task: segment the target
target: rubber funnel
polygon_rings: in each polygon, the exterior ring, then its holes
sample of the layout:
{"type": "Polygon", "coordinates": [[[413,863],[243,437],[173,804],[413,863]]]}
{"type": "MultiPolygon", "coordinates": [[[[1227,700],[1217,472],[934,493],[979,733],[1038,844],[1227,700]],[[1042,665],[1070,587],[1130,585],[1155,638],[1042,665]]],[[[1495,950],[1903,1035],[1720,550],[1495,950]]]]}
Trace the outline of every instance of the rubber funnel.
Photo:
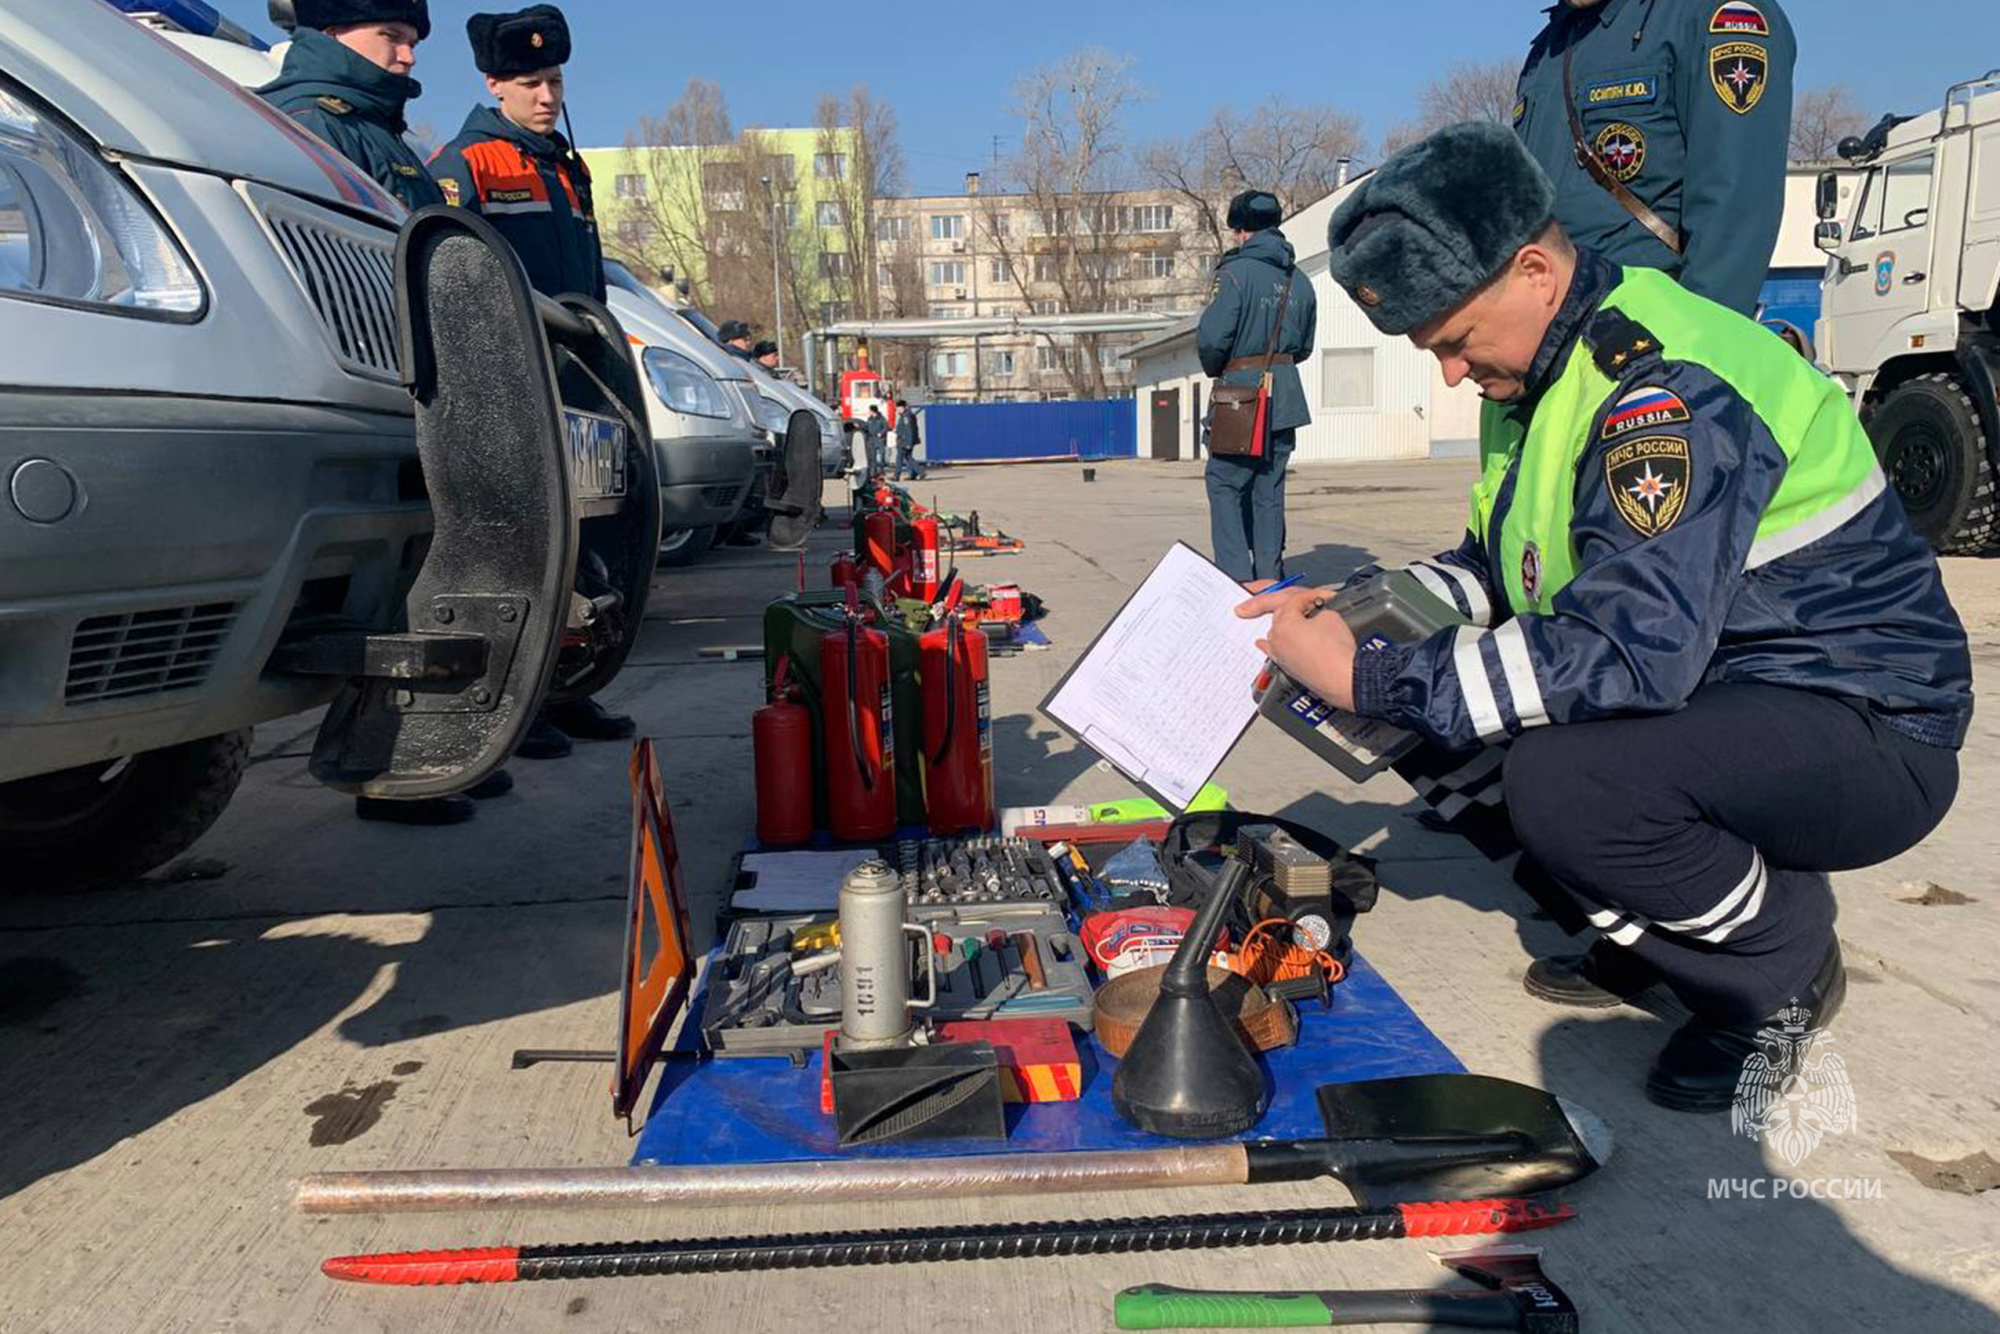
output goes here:
{"type": "Polygon", "coordinates": [[[1269,1089],[1263,1070],[1230,1017],[1216,1004],[1208,986],[1207,963],[1217,931],[1249,877],[1249,867],[1232,856],[1162,977],[1159,996],[1114,1074],[1112,1101],[1121,1116],[1143,1131],[1180,1139],[1220,1138],[1236,1134],[1254,1125],[1268,1107],[1269,1089]]]}

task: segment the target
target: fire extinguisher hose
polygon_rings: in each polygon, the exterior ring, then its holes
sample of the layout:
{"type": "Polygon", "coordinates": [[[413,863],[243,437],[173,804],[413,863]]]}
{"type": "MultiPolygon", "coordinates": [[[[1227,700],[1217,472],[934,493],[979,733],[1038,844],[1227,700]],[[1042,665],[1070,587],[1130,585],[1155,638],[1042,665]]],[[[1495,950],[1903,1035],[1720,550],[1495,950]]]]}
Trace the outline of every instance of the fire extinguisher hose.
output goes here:
{"type": "Polygon", "coordinates": [[[952,615],[947,617],[944,628],[945,644],[944,696],[946,702],[945,729],[937,751],[930,761],[934,765],[942,766],[950,753],[957,711],[954,689],[954,672],[957,645],[954,641],[954,632],[962,637],[963,631],[958,616],[952,615]]]}
{"type": "Polygon", "coordinates": [[[860,622],[858,615],[848,617],[846,651],[848,682],[848,699],[847,703],[851,749],[864,790],[873,792],[874,780],[867,764],[861,742],[858,713],[858,637],[860,622]]]}

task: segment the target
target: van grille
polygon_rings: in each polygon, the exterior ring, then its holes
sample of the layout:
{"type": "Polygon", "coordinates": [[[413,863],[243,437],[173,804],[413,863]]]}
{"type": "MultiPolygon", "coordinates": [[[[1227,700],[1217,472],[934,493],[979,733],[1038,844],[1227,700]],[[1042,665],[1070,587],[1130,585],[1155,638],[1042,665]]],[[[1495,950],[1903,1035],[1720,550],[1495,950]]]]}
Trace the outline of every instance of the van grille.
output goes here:
{"type": "Polygon", "coordinates": [[[245,186],[262,213],[278,249],[315,310],[334,351],[347,369],[376,379],[400,379],[397,351],[394,258],[395,232],[372,227],[263,188],[245,186]]]}
{"type": "Polygon", "coordinates": [[[71,644],[64,703],[72,705],[144,696],[197,687],[206,679],[232,627],[240,606],[234,602],[205,604],[89,618],[78,625],[71,644]]]}
{"type": "Polygon", "coordinates": [[[701,493],[705,505],[715,508],[734,507],[738,502],[744,489],[740,484],[717,484],[703,487],[701,493]]]}

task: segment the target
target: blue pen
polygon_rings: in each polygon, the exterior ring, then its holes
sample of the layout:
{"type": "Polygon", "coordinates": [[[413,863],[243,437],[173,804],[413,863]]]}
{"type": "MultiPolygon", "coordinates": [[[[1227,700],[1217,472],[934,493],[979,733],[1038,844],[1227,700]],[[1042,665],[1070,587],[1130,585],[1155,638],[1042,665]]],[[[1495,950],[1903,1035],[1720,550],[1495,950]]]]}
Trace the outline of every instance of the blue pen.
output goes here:
{"type": "Polygon", "coordinates": [[[1261,592],[1260,596],[1276,593],[1303,582],[1304,576],[1300,574],[1287,577],[1261,592]]]}

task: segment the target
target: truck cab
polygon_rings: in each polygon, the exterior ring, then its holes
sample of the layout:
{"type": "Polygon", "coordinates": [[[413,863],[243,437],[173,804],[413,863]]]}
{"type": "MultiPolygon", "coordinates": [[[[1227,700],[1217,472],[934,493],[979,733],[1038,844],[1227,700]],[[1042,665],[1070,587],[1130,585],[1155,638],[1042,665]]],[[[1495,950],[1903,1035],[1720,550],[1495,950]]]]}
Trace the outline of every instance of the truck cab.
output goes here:
{"type": "Polygon", "coordinates": [[[1951,86],[1938,109],[1913,118],[1887,117],[1868,134],[1840,145],[1850,170],[1825,173],[1819,183],[1817,244],[1829,254],[1816,339],[1821,364],[1847,386],[1914,525],[1942,552],[1978,552],[2000,537],[1994,478],[2000,469],[2000,311],[2000,70],[1951,86]]]}

